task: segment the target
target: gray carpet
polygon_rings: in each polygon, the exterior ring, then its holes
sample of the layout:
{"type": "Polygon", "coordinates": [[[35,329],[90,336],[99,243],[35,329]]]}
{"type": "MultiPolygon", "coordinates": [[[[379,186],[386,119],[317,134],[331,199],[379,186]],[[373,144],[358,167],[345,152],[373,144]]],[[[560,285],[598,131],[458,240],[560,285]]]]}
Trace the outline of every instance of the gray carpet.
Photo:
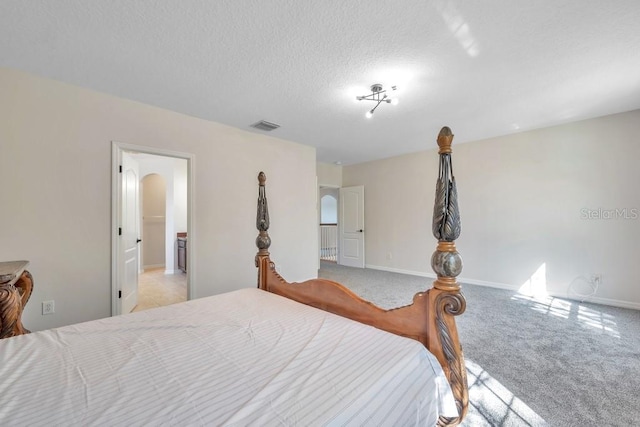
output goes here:
{"type": "MultiPolygon", "coordinates": [[[[640,311],[622,309],[549,297],[536,299],[509,291],[472,285],[462,285],[467,302],[467,310],[457,321],[466,360],[471,404],[463,426],[640,426],[640,311]]],[[[409,304],[414,294],[431,287],[432,279],[373,270],[349,268],[322,261],[320,276],[342,283],[361,296],[386,309],[409,304]]]]}

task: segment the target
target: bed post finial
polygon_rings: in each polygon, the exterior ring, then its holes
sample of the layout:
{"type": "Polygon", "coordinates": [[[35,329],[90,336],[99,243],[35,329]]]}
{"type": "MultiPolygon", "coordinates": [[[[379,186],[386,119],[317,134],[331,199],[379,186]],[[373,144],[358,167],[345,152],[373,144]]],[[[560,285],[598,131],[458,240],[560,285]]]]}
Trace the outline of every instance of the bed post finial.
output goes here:
{"type": "Polygon", "coordinates": [[[439,174],[436,189],[433,218],[433,235],[439,242],[437,248],[432,257],[431,264],[437,275],[437,279],[434,283],[434,287],[438,289],[455,291],[460,289],[456,279],[462,269],[462,259],[456,249],[454,241],[458,238],[461,231],[459,210],[458,209],[456,184],[452,169],[451,155],[452,151],[451,147],[453,135],[450,128],[445,126],[441,130],[437,139],[440,160],[439,167],[439,174]]]}
{"type": "Polygon", "coordinates": [[[437,141],[439,148],[439,154],[443,154],[447,153],[448,154],[452,153],[451,145],[454,135],[449,127],[445,126],[440,131],[438,136],[437,141]]]}
{"type": "Polygon", "coordinates": [[[258,288],[266,289],[267,283],[267,276],[271,263],[268,250],[272,241],[268,233],[269,225],[269,215],[268,208],[265,185],[266,181],[266,177],[265,173],[261,171],[258,175],[259,187],[259,191],[257,205],[257,210],[256,227],[259,232],[255,242],[258,249],[255,259],[255,264],[258,269],[258,288]]]}
{"type": "Polygon", "coordinates": [[[439,174],[436,186],[433,220],[433,235],[438,241],[437,247],[431,258],[431,265],[437,276],[430,293],[435,309],[435,327],[437,334],[429,339],[438,340],[437,344],[430,345],[429,349],[438,349],[434,353],[444,368],[453,392],[459,413],[457,418],[440,417],[438,426],[458,425],[466,415],[468,404],[468,388],[463,353],[460,345],[454,317],[463,313],[466,308],[466,301],[456,280],[462,269],[462,259],[455,246],[455,240],[459,237],[461,228],[457,199],[457,192],[455,178],[453,174],[451,157],[452,151],[451,146],[454,136],[450,128],[445,126],[441,130],[437,139],[439,150],[439,174]]]}
{"type": "Polygon", "coordinates": [[[269,214],[265,188],[266,178],[265,173],[261,171],[258,175],[259,187],[259,193],[257,205],[257,215],[256,226],[259,233],[256,239],[256,245],[259,250],[258,254],[269,254],[268,250],[271,244],[271,240],[268,234],[269,224],[269,214]]]}

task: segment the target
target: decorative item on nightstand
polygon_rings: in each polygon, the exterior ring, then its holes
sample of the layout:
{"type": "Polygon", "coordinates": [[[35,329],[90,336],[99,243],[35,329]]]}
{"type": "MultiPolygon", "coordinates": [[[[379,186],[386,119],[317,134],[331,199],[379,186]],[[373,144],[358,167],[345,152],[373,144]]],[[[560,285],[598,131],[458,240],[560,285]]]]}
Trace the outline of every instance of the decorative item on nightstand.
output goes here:
{"type": "Polygon", "coordinates": [[[29,333],[30,331],[23,327],[21,320],[22,311],[28,301],[33,289],[33,280],[31,275],[26,269],[29,263],[28,261],[12,261],[10,262],[0,262],[0,339],[29,333]]]}

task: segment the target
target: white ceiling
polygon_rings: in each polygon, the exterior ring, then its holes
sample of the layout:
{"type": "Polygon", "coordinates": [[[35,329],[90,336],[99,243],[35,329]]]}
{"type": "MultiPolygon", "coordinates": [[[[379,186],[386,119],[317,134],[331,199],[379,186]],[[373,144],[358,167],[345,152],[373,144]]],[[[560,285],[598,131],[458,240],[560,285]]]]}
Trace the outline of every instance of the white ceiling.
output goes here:
{"type": "Polygon", "coordinates": [[[282,125],[270,135],[317,147],[318,161],[349,164],[432,148],[441,125],[449,125],[457,135],[456,142],[464,142],[640,108],[640,0],[487,0],[483,1],[443,0],[262,0],[169,0],[147,1],[119,0],[102,1],[70,0],[47,1],[1,0],[0,5],[0,66],[14,68],[255,132],[249,125],[262,119],[282,125]],[[365,95],[372,83],[398,86],[399,105],[382,104],[371,120],[363,116],[374,104],[355,100],[355,95],[365,95]]]}

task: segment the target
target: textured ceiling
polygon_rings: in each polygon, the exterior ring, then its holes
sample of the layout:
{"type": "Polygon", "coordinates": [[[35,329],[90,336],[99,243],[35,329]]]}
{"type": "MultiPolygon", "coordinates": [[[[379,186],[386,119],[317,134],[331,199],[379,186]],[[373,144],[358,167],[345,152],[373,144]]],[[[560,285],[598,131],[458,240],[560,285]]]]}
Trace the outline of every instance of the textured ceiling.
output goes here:
{"type": "Polygon", "coordinates": [[[99,2],[82,0],[35,1],[4,0],[0,1],[0,66],[14,68],[255,132],[249,125],[262,119],[282,125],[270,135],[317,147],[318,161],[349,164],[432,148],[440,126],[451,126],[459,143],[640,108],[640,0],[488,0],[484,1],[408,0],[327,0],[319,1],[283,0],[170,0],[147,1],[115,0],[99,2]],[[363,116],[373,103],[355,101],[355,95],[365,95],[372,83],[398,86],[399,105],[382,104],[371,120],[363,116]]]}

